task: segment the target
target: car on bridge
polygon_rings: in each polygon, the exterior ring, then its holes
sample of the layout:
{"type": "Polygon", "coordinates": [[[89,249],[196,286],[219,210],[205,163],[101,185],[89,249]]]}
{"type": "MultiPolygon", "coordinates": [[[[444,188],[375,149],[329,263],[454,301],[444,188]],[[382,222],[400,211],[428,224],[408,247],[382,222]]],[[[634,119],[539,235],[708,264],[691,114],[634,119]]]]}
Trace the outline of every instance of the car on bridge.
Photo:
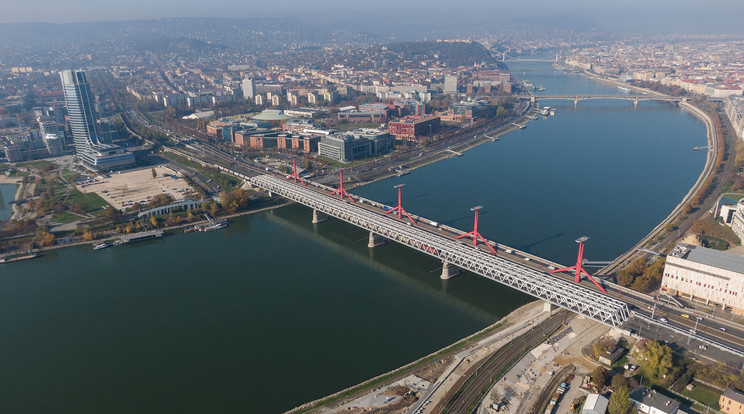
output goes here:
{"type": "Polygon", "coordinates": [[[659,318],[660,322],[664,323],[668,323],[668,319],[667,318],[662,316],[662,317],[659,318]]]}

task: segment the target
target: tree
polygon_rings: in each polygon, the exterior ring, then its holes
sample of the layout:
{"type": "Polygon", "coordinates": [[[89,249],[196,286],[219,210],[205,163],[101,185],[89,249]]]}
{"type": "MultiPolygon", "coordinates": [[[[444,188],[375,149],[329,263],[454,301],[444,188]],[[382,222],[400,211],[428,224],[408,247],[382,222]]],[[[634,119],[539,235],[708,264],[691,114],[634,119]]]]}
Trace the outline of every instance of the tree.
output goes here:
{"type": "MultiPolygon", "coordinates": [[[[609,414],[626,414],[630,413],[632,408],[632,404],[629,397],[629,388],[626,386],[619,386],[612,394],[609,400],[608,409],[609,414]]],[[[615,375],[618,376],[623,376],[621,375],[615,375]]]]}
{"type": "Polygon", "coordinates": [[[593,344],[593,348],[595,359],[599,359],[600,355],[604,354],[607,350],[604,347],[600,341],[595,341],[593,344]]]}
{"type": "Polygon", "coordinates": [[[617,272],[616,276],[618,284],[622,286],[630,286],[635,280],[635,279],[643,274],[647,267],[646,259],[640,258],[634,261],[627,267],[617,272]]]}
{"type": "Polygon", "coordinates": [[[617,374],[612,377],[612,381],[611,381],[613,389],[616,391],[621,387],[628,387],[628,384],[627,380],[624,375],[620,374],[617,374]]]}
{"type": "Polygon", "coordinates": [[[104,213],[106,218],[111,221],[116,221],[120,220],[121,216],[121,212],[117,209],[112,206],[110,206],[106,208],[104,213]]]}
{"type": "Polygon", "coordinates": [[[154,196],[148,204],[148,208],[154,208],[164,206],[169,204],[173,202],[173,197],[169,194],[165,193],[161,193],[154,196]]]}
{"type": "Polygon", "coordinates": [[[83,234],[83,240],[86,241],[90,241],[94,239],[93,234],[89,231],[85,231],[83,234]]]}
{"type": "Polygon", "coordinates": [[[607,381],[609,377],[609,373],[608,370],[601,366],[597,366],[592,373],[592,378],[593,382],[596,386],[600,388],[604,386],[607,381]]]}
{"type": "Polygon", "coordinates": [[[155,217],[151,216],[150,219],[150,223],[154,229],[158,227],[158,221],[155,217]]]}
{"type": "Polygon", "coordinates": [[[656,341],[649,341],[646,346],[645,355],[646,360],[642,363],[642,370],[644,374],[651,382],[660,383],[667,383],[667,375],[670,374],[673,367],[673,356],[671,348],[666,345],[662,345],[656,341]]]}
{"type": "Polygon", "coordinates": [[[152,168],[151,170],[153,179],[155,179],[157,177],[157,173],[155,169],[156,168],[152,168]]]}

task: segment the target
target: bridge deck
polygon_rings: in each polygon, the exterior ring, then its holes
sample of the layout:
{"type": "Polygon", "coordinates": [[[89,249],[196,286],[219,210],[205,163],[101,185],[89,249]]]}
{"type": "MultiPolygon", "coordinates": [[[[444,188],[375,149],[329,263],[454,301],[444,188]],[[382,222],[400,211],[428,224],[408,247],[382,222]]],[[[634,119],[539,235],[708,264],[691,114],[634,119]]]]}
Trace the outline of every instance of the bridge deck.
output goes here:
{"type": "Polygon", "coordinates": [[[410,247],[446,262],[516,289],[553,304],[586,316],[608,325],[619,326],[629,318],[630,314],[626,303],[567,281],[493,255],[481,249],[405,223],[385,215],[300,185],[273,176],[264,175],[250,178],[251,184],[269,191],[355,225],[376,234],[410,247]]]}

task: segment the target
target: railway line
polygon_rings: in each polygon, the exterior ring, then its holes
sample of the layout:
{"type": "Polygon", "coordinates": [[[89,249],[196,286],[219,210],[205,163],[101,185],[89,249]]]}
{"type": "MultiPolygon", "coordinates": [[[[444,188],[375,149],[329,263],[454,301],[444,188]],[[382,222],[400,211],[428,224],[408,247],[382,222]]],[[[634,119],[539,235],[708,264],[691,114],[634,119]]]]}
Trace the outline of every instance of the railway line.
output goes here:
{"type": "MultiPolygon", "coordinates": [[[[537,325],[530,331],[515,339],[497,351],[461,385],[451,398],[444,400],[449,402],[443,409],[443,413],[471,413],[487,390],[487,387],[500,377],[528,351],[544,341],[546,337],[556,331],[561,326],[568,315],[568,311],[562,309],[543,322],[537,325]]],[[[436,406],[432,412],[438,412],[436,406]]]]}

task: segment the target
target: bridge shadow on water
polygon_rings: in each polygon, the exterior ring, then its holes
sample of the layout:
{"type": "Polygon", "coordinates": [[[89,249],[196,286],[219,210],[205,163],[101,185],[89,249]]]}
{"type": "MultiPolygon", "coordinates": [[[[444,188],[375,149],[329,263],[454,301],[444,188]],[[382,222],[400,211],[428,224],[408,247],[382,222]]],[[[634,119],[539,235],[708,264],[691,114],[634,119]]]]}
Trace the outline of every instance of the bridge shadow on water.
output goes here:
{"type": "Polygon", "coordinates": [[[561,232],[551,236],[547,237],[528,244],[520,245],[514,245],[513,247],[517,249],[528,253],[532,253],[531,248],[538,245],[564,236],[566,234],[561,232]]]}

